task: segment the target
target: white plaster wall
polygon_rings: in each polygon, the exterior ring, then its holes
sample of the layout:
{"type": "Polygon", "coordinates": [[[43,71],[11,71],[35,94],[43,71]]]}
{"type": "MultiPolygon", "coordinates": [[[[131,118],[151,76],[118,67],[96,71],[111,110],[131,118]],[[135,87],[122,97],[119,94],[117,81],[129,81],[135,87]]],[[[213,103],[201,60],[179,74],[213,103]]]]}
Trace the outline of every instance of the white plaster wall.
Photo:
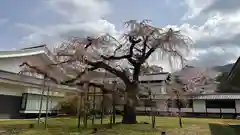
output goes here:
{"type": "Polygon", "coordinates": [[[205,100],[193,100],[193,111],[196,112],[206,112],[206,107],[205,100]]]}
{"type": "Polygon", "coordinates": [[[221,113],[220,108],[207,108],[207,112],[210,113],[220,113],[220,111],[221,113]]]}
{"type": "Polygon", "coordinates": [[[240,113],[240,100],[235,100],[236,112],[239,113],[240,113]]]}
{"type": "Polygon", "coordinates": [[[22,96],[22,94],[24,91],[24,87],[20,87],[17,85],[8,85],[1,83],[0,84],[0,95],[5,95],[18,96],[22,96]]]}

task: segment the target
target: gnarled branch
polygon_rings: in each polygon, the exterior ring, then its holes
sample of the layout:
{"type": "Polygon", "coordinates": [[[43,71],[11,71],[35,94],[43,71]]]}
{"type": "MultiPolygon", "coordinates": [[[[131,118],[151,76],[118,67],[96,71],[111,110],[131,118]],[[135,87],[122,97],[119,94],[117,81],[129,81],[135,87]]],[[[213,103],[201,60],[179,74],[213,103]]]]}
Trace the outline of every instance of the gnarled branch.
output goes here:
{"type": "Polygon", "coordinates": [[[115,56],[107,56],[101,55],[101,57],[105,60],[118,60],[131,58],[131,55],[115,56]]]}
{"type": "Polygon", "coordinates": [[[104,69],[113,74],[117,76],[123,80],[125,84],[130,84],[131,82],[129,78],[128,77],[125,72],[118,70],[115,68],[114,68],[107,64],[101,61],[94,62],[87,60],[84,61],[87,63],[87,64],[92,66],[98,68],[104,69]]]}

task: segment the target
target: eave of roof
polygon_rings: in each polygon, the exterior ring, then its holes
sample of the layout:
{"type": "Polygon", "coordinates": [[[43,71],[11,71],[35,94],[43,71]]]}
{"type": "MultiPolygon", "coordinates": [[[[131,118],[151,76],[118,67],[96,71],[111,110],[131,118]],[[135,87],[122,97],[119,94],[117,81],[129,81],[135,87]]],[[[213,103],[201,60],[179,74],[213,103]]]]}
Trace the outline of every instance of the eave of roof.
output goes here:
{"type": "MultiPolygon", "coordinates": [[[[39,56],[43,58],[44,63],[49,64],[53,64],[56,62],[53,59],[52,55],[50,51],[46,46],[47,45],[38,45],[40,46],[35,46],[26,48],[18,49],[20,50],[8,51],[0,51],[0,58],[9,58],[20,57],[35,56],[39,56]]],[[[55,68],[55,70],[59,70],[62,74],[63,71],[64,70],[56,66],[51,68],[55,68]]],[[[65,75],[64,74],[64,78],[69,78],[69,76],[65,75]]],[[[33,66],[35,65],[30,65],[33,66]]],[[[53,75],[52,77],[54,77],[53,75]]]]}
{"type": "MultiPolygon", "coordinates": [[[[37,87],[42,87],[43,85],[43,81],[45,80],[29,76],[16,74],[16,73],[9,72],[1,70],[0,71],[0,80],[4,80],[2,81],[16,84],[16,82],[21,83],[24,85],[29,85],[37,87]],[[7,81],[4,81],[5,80],[7,81]]],[[[76,88],[72,87],[70,87],[63,85],[56,84],[51,81],[47,81],[46,84],[46,85],[50,85],[48,86],[58,89],[62,90],[60,91],[66,90],[66,92],[79,92],[80,90],[76,88]]]]}
{"type": "Polygon", "coordinates": [[[6,58],[17,57],[30,56],[40,54],[46,53],[48,56],[49,50],[44,46],[40,46],[38,47],[26,49],[23,49],[11,51],[0,51],[0,58],[6,58]]]}
{"type": "Polygon", "coordinates": [[[193,95],[192,99],[206,99],[204,100],[210,99],[214,100],[214,99],[218,100],[216,99],[240,99],[240,94],[232,94],[226,93],[228,94],[206,94],[194,96],[193,95]]]}

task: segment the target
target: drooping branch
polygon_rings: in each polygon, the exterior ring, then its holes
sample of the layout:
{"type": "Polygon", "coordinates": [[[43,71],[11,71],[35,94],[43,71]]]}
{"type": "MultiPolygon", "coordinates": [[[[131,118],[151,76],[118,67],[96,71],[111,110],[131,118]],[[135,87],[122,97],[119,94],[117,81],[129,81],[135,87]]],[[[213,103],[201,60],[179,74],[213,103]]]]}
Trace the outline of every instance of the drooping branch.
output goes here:
{"type": "Polygon", "coordinates": [[[57,79],[54,78],[48,75],[47,72],[45,72],[38,68],[34,66],[32,66],[26,62],[24,62],[20,65],[19,66],[21,67],[26,66],[30,69],[32,69],[37,73],[42,75],[48,78],[54,82],[54,83],[58,84],[58,83],[57,79]]]}
{"type": "Polygon", "coordinates": [[[68,63],[75,62],[77,60],[73,59],[69,59],[69,60],[64,61],[52,64],[49,65],[49,67],[54,66],[56,66],[68,63]]]}
{"type": "MultiPolygon", "coordinates": [[[[91,82],[87,81],[82,81],[77,83],[76,84],[76,85],[81,86],[85,85],[84,84],[84,83],[88,83],[89,86],[93,86],[101,89],[103,92],[105,94],[114,92],[120,94],[122,94],[126,91],[124,89],[118,88],[118,90],[117,91],[110,88],[106,88],[106,86],[104,84],[91,82]]],[[[114,85],[113,83],[112,85],[114,85]]]]}
{"type": "Polygon", "coordinates": [[[97,67],[90,67],[92,68],[88,68],[83,71],[84,72],[80,72],[76,75],[77,76],[71,79],[67,80],[66,80],[60,83],[64,85],[65,85],[73,83],[79,79],[85,74],[89,71],[93,71],[99,68],[97,67]]]}

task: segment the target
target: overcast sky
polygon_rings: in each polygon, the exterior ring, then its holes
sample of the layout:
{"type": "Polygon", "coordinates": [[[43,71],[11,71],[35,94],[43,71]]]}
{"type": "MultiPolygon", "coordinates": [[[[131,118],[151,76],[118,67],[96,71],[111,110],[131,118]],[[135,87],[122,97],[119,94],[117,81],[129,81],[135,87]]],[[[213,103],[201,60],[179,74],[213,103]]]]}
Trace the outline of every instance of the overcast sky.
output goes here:
{"type": "MultiPolygon", "coordinates": [[[[204,66],[208,67],[217,65],[221,65],[232,62],[235,62],[240,54],[240,0],[0,0],[0,49],[5,50],[41,44],[46,44],[51,47],[58,43],[63,39],[66,39],[71,36],[85,36],[91,34],[109,32],[107,33],[115,34],[121,31],[124,22],[130,19],[135,19],[139,20],[146,19],[150,19],[153,25],[160,27],[165,27],[169,25],[175,28],[179,28],[193,39],[195,48],[194,52],[190,57],[190,61],[187,63],[197,66],[204,66]]],[[[153,58],[154,63],[162,64],[165,69],[169,68],[166,61],[161,61],[153,58]]]]}

